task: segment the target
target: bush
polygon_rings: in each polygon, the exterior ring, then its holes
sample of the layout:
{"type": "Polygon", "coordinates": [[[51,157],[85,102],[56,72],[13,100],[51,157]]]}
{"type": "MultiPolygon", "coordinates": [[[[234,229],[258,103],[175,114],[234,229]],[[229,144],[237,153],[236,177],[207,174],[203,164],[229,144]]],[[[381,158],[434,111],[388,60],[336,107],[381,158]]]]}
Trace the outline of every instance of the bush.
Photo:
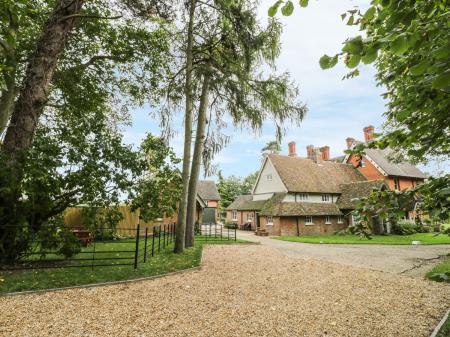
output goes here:
{"type": "Polygon", "coordinates": [[[110,207],[112,208],[87,207],[82,210],[83,215],[84,225],[91,233],[96,240],[109,240],[117,238],[116,230],[117,224],[124,218],[123,215],[118,208],[110,207]]]}
{"type": "Polygon", "coordinates": [[[409,235],[414,234],[418,232],[418,226],[414,221],[408,220],[402,220],[395,223],[394,222],[391,226],[391,230],[392,234],[401,235],[409,235]]]}
{"type": "Polygon", "coordinates": [[[230,222],[226,222],[224,225],[225,228],[230,229],[237,229],[237,223],[230,222]]]}

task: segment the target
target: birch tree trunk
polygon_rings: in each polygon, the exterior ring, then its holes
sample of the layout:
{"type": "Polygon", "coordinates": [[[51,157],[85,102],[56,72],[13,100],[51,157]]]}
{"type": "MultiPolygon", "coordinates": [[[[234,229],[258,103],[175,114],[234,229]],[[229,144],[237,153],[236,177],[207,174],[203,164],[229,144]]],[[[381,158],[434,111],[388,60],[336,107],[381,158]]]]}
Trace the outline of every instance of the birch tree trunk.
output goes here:
{"type": "Polygon", "coordinates": [[[185,122],[184,129],[185,129],[182,176],[182,192],[180,197],[176,231],[176,238],[174,250],[175,253],[182,253],[185,248],[186,219],[187,209],[190,168],[191,147],[192,129],[193,92],[192,83],[193,57],[193,29],[195,12],[196,0],[190,0],[189,5],[189,15],[186,57],[186,69],[185,92],[186,101],[185,102],[185,122]]]}
{"type": "Polygon", "coordinates": [[[205,136],[206,116],[208,105],[208,97],[211,78],[211,74],[208,72],[204,77],[200,101],[194,150],[192,161],[191,173],[189,183],[186,228],[186,247],[191,247],[194,243],[194,229],[196,209],[196,204],[197,188],[199,177],[202,155],[204,140],[205,136]]]}
{"type": "Polygon", "coordinates": [[[24,151],[28,150],[31,146],[36,128],[48,97],[48,88],[58,61],[64,49],[65,42],[75,23],[77,14],[79,14],[85,0],[59,0],[49,19],[45,25],[41,36],[37,43],[36,48],[30,59],[17,101],[14,105],[10,123],[7,129],[3,145],[3,151],[7,156],[7,162],[8,166],[13,167],[17,173],[17,180],[21,180],[21,165],[18,160],[24,151]]]}

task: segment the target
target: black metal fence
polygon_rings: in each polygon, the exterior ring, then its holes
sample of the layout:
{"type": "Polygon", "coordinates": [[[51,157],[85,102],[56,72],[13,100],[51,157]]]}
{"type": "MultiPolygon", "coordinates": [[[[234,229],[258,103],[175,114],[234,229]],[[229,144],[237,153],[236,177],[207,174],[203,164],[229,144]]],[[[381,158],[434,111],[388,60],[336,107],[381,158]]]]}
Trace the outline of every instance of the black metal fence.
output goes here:
{"type": "MultiPolygon", "coordinates": [[[[35,235],[28,244],[31,248],[15,265],[0,266],[0,270],[6,271],[28,269],[55,268],[88,267],[92,268],[99,267],[122,266],[132,266],[136,269],[140,263],[148,262],[147,260],[159,253],[168,249],[175,240],[175,224],[169,224],[150,227],[142,227],[139,225],[133,228],[127,227],[98,227],[93,230],[88,230],[84,228],[70,228],[70,230],[82,245],[81,250],[69,258],[65,258],[61,253],[53,249],[44,249],[44,242],[41,236],[35,235]],[[115,233],[120,230],[135,234],[131,236],[125,237],[118,237],[115,233]]],[[[45,243],[47,246],[50,242],[47,239],[45,243]]],[[[24,227],[18,227],[18,229],[24,230],[24,227]]]]}
{"type": "Polygon", "coordinates": [[[207,224],[197,225],[195,231],[195,239],[198,241],[202,241],[206,242],[211,241],[237,241],[237,235],[236,228],[232,228],[224,227],[223,225],[214,223],[209,223],[207,224]]]}
{"type": "MultiPolygon", "coordinates": [[[[41,235],[35,235],[27,237],[29,249],[19,261],[13,265],[0,266],[0,271],[48,268],[58,268],[89,267],[93,269],[97,267],[130,266],[136,269],[140,263],[145,263],[158,254],[165,251],[172,250],[176,235],[175,224],[157,225],[150,227],[142,227],[138,224],[135,228],[127,227],[97,227],[91,231],[85,228],[73,228],[69,229],[82,245],[79,252],[70,257],[66,258],[56,249],[43,248],[50,246],[52,238],[47,239],[41,235]],[[117,236],[117,232],[125,232],[131,234],[126,237],[117,236]]],[[[207,224],[197,225],[195,229],[195,241],[205,243],[215,241],[237,241],[236,228],[227,228],[219,224],[207,224]]],[[[23,235],[23,231],[28,232],[29,228],[17,226],[17,235],[23,235]]]]}

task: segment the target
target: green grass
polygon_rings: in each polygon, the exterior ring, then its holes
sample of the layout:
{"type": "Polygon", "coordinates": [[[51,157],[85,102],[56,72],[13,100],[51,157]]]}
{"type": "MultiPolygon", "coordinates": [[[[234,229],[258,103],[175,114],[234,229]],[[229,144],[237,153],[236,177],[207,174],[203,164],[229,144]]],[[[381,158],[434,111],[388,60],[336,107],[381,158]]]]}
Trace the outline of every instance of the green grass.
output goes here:
{"type": "Polygon", "coordinates": [[[450,336],[450,315],[449,315],[439,331],[436,336],[437,337],[446,337],[450,336]]]}
{"type": "Polygon", "coordinates": [[[440,282],[445,282],[450,283],[450,257],[447,257],[446,260],[434,267],[431,271],[426,274],[426,276],[428,279],[440,282]],[[446,279],[441,276],[439,276],[443,274],[447,275],[448,279],[446,279]]]}
{"type": "MultiPolygon", "coordinates": [[[[90,284],[114,281],[119,281],[164,274],[190,268],[199,266],[201,258],[202,250],[204,244],[245,244],[250,242],[242,240],[232,241],[208,240],[208,242],[201,238],[196,237],[196,242],[195,246],[186,250],[183,254],[172,254],[173,244],[170,245],[153,257],[149,257],[145,264],[141,258],[137,270],[130,266],[95,267],[94,269],[87,267],[56,268],[46,269],[37,269],[18,271],[0,272],[0,293],[16,292],[20,291],[46,289],[90,284]]],[[[121,250],[134,250],[134,240],[128,240],[121,244],[109,242],[96,243],[96,250],[114,251],[121,250]]],[[[129,257],[131,253],[116,253],[115,256],[129,257]]],[[[85,251],[92,251],[93,248],[91,244],[85,251]]],[[[109,258],[112,254],[103,254],[109,258]]],[[[129,264],[132,260],[124,260],[129,264]]],[[[101,253],[95,257],[100,257],[101,253]]],[[[84,254],[79,254],[78,257],[84,254]]]]}
{"type": "Polygon", "coordinates": [[[273,237],[273,239],[296,242],[311,243],[338,244],[374,244],[397,245],[410,245],[412,241],[421,241],[424,245],[445,244],[450,244],[450,236],[446,235],[447,234],[436,235],[432,233],[417,233],[417,234],[401,236],[399,235],[376,235],[372,236],[372,239],[362,238],[355,235],[334,235],[312,236],[298,236],[273,237]]]}

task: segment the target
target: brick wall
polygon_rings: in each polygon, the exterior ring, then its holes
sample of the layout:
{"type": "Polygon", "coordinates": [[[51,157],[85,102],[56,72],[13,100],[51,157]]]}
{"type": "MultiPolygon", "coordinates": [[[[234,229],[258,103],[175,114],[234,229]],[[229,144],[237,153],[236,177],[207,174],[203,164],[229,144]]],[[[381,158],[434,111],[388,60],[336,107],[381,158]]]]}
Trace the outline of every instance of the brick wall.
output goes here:
{"type": "Polygon", "coordinates": [[[291,236],[298,236],[297,227],[297,218],[298,220],[298,229],[300,236],[305,235],[333,234],[335,232],[343,229],[347,227],[346,223],[338,224],[338,217],[334,216],[330,216],[331,224],[325,224],[326,220],[325,216],[314,216],[312,225],[305,225],[305,217],[281,217],[279,229],[279,234],[274,234],[272,235],[291,236]]]}
{"type": "MultiPolygon", "coordinates": [[[[239,211],[238,209],[237,214],[237,219],[236,223],[240,226],[250,221],[246,219],[248,219],[248,215],[251,215],[253,218],[252,222],[251,220],[252,225],[252,229],[256,229],[256,220],[255,211],[239,211]]],[[[232,212],[231,210],[227,210],[226,215],[226,221],[229,222],[235,222],[235,221],[232,217],[232,212]]]]}

